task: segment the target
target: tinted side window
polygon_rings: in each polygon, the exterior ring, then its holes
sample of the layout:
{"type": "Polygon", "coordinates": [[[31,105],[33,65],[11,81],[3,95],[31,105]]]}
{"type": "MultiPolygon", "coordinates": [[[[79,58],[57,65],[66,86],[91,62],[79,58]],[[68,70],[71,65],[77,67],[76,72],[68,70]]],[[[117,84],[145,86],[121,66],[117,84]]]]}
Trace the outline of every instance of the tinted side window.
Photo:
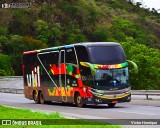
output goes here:
{"type": "Polygon", "coordinates": [[[37,58],[37,54],[27,54],[23,55],[23,62],[24,66],[28,67],[31,66],[36,66],[38,63],[37,58]]]}
{"type": "Polygon", "coordinates": [[[77,64],[76,57],[75,53],[74,48],[69,48],[65,50],[65,59],[66,63],[70,63],[77,64]]]}
{"type": "Polygon", "coordinates": [[[41,54],[41,52],[38,56],[41,61],[44,65],[55,64],[59,63],[58,62],[59,52],[49,52],[51,53],[47,53],[41,54]]]}
{"type": "Polygon", "coordinates": [[[93,87],[93,75],[92,77],[90,68],[82,66],[80,66],[81,76],[82,81],[84,85],[91,87],[93,87]]]}
{"type": "Polygon", "coordinates": [[[88,51],[87,53],[86,47],[82,46],[77,46],[75,47],[78,59],[79,62],[89,62],[88,51]]]}
{"type": "Polygon", "coordinates": [[[58,68],[57,70],[58,65],[59,55],[59,51],[50,51],[52,52],[40,53],[39,52],[38,56],[42,64],[41,67],[41,77],[42,85],[44,86],[48,86],[55,87],[55,83],[58,87],[59,80],[58,77],[59,79],[58,74],[58,68]],[[52,77],[52,81],[51,79],[52,77]]]}

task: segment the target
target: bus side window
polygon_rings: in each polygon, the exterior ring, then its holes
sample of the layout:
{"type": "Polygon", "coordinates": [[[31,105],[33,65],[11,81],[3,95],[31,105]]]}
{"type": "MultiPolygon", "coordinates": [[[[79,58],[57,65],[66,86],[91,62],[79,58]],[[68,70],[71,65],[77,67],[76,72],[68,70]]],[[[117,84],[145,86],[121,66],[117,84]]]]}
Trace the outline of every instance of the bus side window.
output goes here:
{"type": "Polygon", "coordinates": [[[82,62],[89,62],[88,51],[87,53],[86,47],[82,46],[75,46],[77,56],[79,63],[82,62]]]}
{"type": "Polygon", "coordinates": [[[81,73],[81,75],[86,77],[90,77],[91,76],[91,72],[90,68],[82,66],[80,66],[81,71],[80,69],[81,73]]]}
{"type": "Polygon", "coordinates": [[[25,67],[36,66],[38,62],[37,59],[36,54],[26,54],[28,55],[24,55],[23,58],[23,63],[25,67]]]}
{"type": "Polygon", "coordinates": [[[41,78],[43,86],[49,86],[54,87],[56,83],[57,86],[58,84],[58,77],[57,70],[58,66],[59,52],[57,51],[53,52],[53,51],[45,53],[40,53],[38,56],[40,60],[41,66],[41,78]],[[54,83],[51,81],[51,77],[52,79],[54,82],[54,83]]]}
{"type": "Polygon", "coordinates": [[[24,82],[25,84],[23,85],[28,86],[27,81],[27,75],[32,73],[33,67],[36,67],[38,65],[37,54],[33,53],[35,54],[32,53],[30,54],[24,54],[23,57],[23,63],[24,67],[23,71],[24,75],[24,82]]]}
{"type": "Polygon", "coordinates": [[[41,61],[43,64],[44,65],[57,64],[58,64],[58,60],[59,54],[58,52],[49,52],[51,53],[40,54],[39,57],[41,61]]]}
{"type": "Polygon", "coordinates": [[[75,53],[74,48],[68,48],[70,49],[66,49],[65,52],[66,52],[65,55],[65,59],[66,63],[70,63],[78,65],[77,64],[77,62],[75,53]]]}
{"type": "Polygon", "coordinates": [[[82,81],[84,84],[84,85],[92,87],[93,85],[93,75],[92,77],[90,68],[82,66],[80,66],[81,77],[82,81]]]}

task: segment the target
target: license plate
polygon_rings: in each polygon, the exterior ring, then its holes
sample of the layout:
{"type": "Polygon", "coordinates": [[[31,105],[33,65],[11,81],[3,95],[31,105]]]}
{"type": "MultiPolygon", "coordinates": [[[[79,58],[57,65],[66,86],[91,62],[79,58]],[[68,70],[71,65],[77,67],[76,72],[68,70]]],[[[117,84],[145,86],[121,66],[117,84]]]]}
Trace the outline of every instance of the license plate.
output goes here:
{"type": "Polygon", "coordinates": [[[118,103],[118,101],[112,101],[112,103],[118,103]]]}

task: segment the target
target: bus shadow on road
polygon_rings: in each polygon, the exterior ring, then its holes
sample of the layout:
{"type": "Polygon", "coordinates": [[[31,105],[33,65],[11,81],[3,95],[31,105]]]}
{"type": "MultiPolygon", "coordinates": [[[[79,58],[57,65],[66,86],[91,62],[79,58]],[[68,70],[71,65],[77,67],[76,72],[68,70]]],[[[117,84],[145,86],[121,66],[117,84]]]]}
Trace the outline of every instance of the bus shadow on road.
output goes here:
{"type": "Polygon", "coordinates": [[[110,107],[106,104],[102,104],[104,105],[86,105],[85,108],[99,109],[108,109],[121,108],[126,108],[123,106],[116,106],[113,108],[110,107]]]}
{"type": "Polygon", "coordinates": [[[108,107],[108,105],[107,104],[99,105],[88,104],[83,106],[84,107],[78,107],[74,104],[70,103],[66,103],[56,102],[48,102],[50,103],[46,103],[43,105],[48,105],[59,106],[63,106],[61,107],[65,106],[68,107],[66,106],[71,107],[76,108],[74,107],[81,108],[85,108],[98,109],[108,109],[121,108],[126,108],[125,104],[124,106],[120,106],[118,105],[113,108],[108,107]]]}

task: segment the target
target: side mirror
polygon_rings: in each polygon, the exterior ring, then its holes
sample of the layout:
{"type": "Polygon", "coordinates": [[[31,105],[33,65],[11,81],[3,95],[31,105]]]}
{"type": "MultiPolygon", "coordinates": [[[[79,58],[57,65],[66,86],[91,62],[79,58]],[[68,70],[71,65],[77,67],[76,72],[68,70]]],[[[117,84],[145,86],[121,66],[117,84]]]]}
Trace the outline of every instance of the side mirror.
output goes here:
{"type": "Polygon", "coordinates": [[[138,67],[136,63],[132,61],[128,60],[126,61],[133,66],[133,69],[129,70],[131,73],[136,73],[137,75],[138,71],[138,67]]]}
{"type": "Polygon", "coordinates": [[[96,73],[94,66],[90,63],[88,62],[80,62],[81,65],[87,67],[89,67],[91,71],[91,73],[94,77],[96,73]]]}

